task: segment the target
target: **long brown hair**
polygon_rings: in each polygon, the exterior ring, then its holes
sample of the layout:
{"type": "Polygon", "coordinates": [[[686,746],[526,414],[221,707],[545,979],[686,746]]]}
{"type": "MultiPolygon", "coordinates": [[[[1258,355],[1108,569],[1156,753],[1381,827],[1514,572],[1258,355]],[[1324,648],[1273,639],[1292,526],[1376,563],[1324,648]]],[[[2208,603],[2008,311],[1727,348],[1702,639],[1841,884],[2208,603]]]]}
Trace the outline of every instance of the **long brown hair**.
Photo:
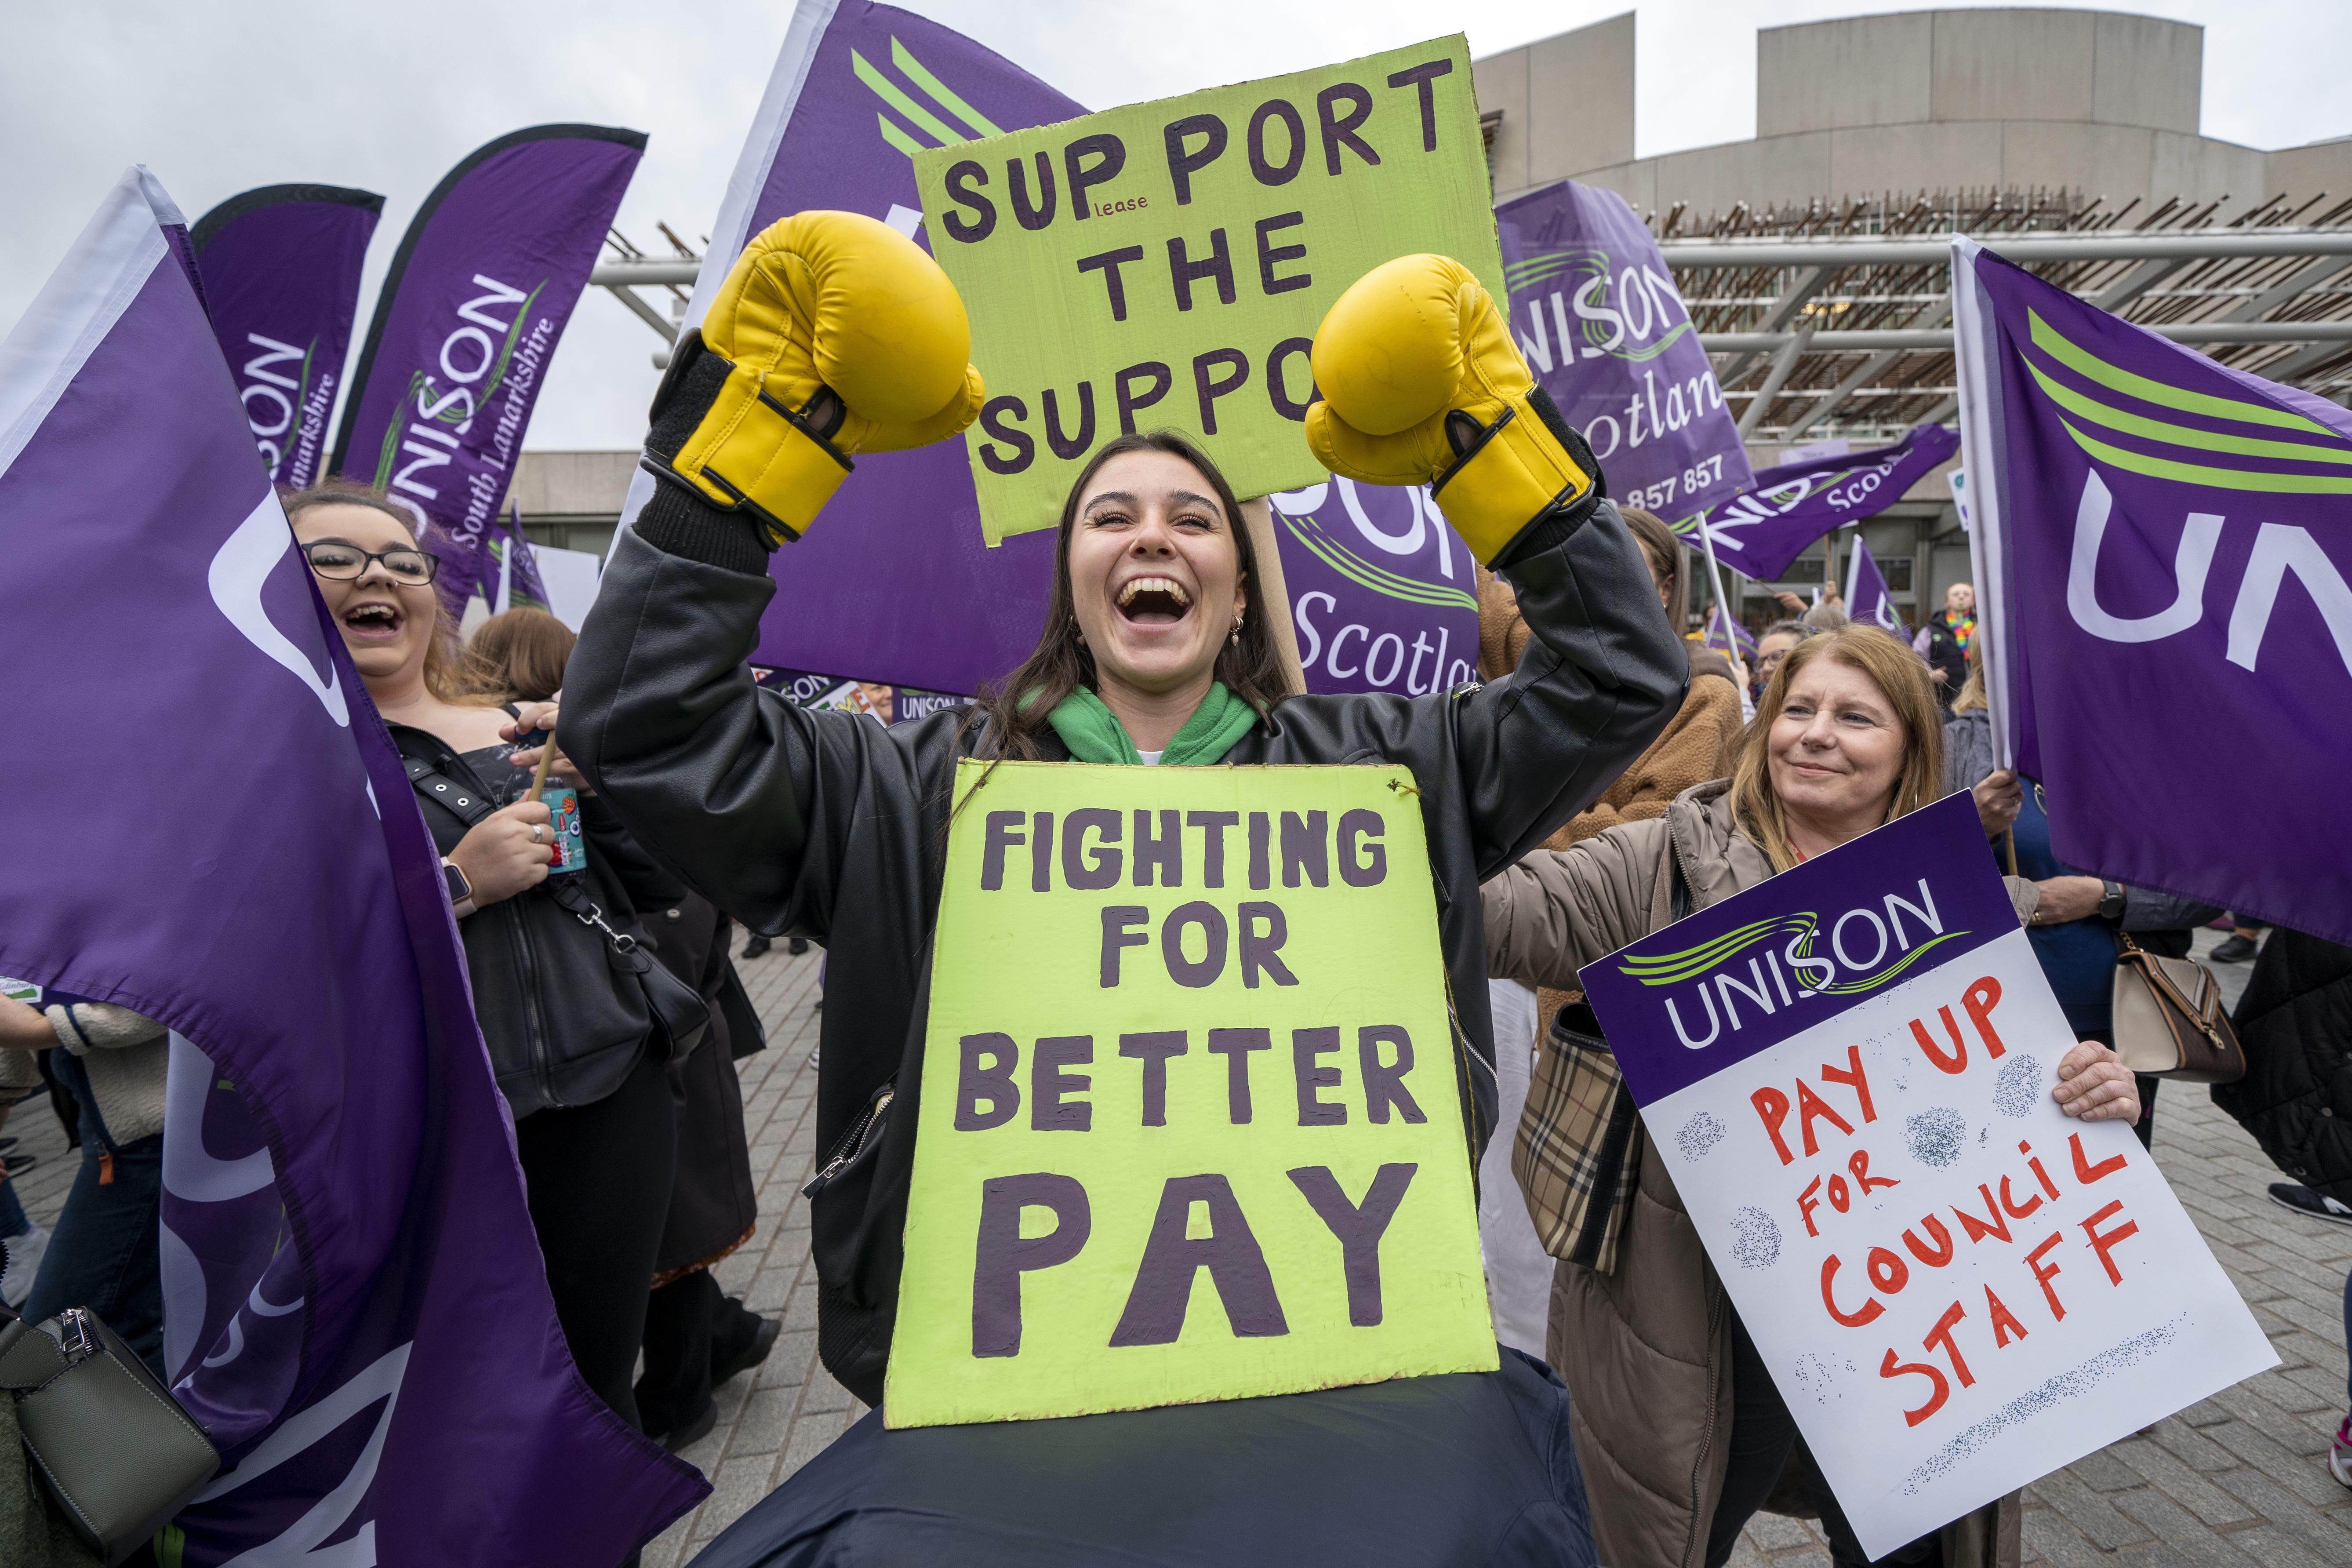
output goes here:
{"type": "Polygon", "coordinates": [[[1074,481],[1062,509],[1056,538],[1054,577],[1045,626],[1031,656],[1005,679],[983,689],[976,705],[991,727],[990,755],[1031,760],[1039,756],[1037,739],[1054,708],[1081,685],[1093,689],[1097,679],[1093,656],[1081,643],[1070,579],[1069,549],[1081,500],[1096,473],[1111,459],[1130,452],[1158,451],[1180,458],[1196,469],[1213,490],[1236,551],[1241,582],[1253,596],[1252,613],[1245,615],[1236,643],[1229,641],[1219,648],[1213,674],[1231,691],[1262,713],[1290,691],[1266,614],[1256,600],[1258,578],[1252,539],[1229,483],[1204,452],[1179,432],[1165,430],[1114,437],[1096,451],[1074,481]]]}
{"type": "Polygon", "coordinates": [[[1653,570],[1666,592],[1665,611],[1674,632],[1679,637],[1685,632],[1689,617],[1690,584],[1684,548],[1667,523],[1652,512],[1631,507],[1620,509],[1620,513],[1637,538],[1653,570]]]}
{"type": "Polygon", "coordinates": [[[1905,731],[1905,754],[1888,814],[1888,821],[1931,803],[1942,795],[1941,716],[1924,666],[1907,645],[1874,625],[1853,623],[1806,637],[1791,649],[1773,673],[1744,736],[1732,783],[1733,807],[1740,828],[1764,851],[1777,872],[1795,865],[1780,801],[1769,779],[1769,734],[1796,675],[1812,661],[1828,658],[1869,676],[1890,703],[1905,731]]]}
{"type": "Polygon", "coordinates": [[[526,606],[491,616],[478,626],[466,646],[460,677],[467,690],[500,701],[545,701],[562,687],[565,667],[577,637],[560,619],[546,611],[526,606]]]}
{"type": "MultiPolygon", "coordinates": [[[[443,606],[436,588],[432,595],[436,625],[425,649],[421,679],[429,693],[441,701],[464,706],[490,706],[496,703],[468,690],[462,675],[463,657],[458,626],[443,606]]],[[[328,505],[354,506],[374,510],[394,519],[421,548],[426,549],[417,517],[404,507],[388,498],[384,492],[343,480],[330,479],[312,487],[281,495],[281,504],[290,526],[303,511],[328,505]]]]}

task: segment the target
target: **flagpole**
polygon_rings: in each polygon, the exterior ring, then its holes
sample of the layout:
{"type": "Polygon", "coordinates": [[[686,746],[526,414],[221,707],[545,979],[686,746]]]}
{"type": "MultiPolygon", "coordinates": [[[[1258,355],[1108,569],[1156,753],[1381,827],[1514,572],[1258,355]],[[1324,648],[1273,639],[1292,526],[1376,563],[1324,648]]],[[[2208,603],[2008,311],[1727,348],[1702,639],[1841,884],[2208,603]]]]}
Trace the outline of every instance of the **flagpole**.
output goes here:
{"type": "MultiPolygon", "coordinates": [[[[1738,653],[1738,646],[1733,631],[1721,564],[1718,559],[1706,511],[1702,510],[1697,515],[1697,522],[1709,568],[1710,584],[1715,589],[1716,609],[1721,618],[1729,660],[1745,677],[1748,673],[1738,653]]],[[[1744,720],[1753,717],[1753,701],[1749,693],[1748,679],[1738,681],[1744,720]]]]}

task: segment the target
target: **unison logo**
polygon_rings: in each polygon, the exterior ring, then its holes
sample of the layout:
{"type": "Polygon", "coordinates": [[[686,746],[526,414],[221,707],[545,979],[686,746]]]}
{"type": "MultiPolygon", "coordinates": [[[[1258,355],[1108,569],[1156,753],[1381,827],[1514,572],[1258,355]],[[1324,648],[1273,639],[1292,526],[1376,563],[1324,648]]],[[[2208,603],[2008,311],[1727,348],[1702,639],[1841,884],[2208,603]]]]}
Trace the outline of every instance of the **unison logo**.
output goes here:
{"type": "MultiPolygon", "coordinates": [[[[2213,396],[2137,374],[2089,352],[2030,310],[2031,352],[2020,358],[2069,436],[2095,464],[2188,488],[2187,510],[2173,563],[2175,596],[2170,605],[2142,615],[2121,615],[2101,604],[2097,584],[2100,555],[2115,501],[2096,466],[2087,471],[2077,508],[2065,593],[2070,617],[2084,631],[2105,641],[2128,645],[2157,641],[2189,631],[2206,617],[2206,586],[2228,518],[2225,509],[2246,506],[2250,496],[2345,496],[2352,488],[2352,443],[2314,418],[2254,398],[2213,396]]],[[[2310,529],[2261,520],[2229,613],[2225,658],[2253,671],[2285,580],[2294,575],[2324,617],[2347,672],[2352,672],[2352,587],[2310,529]]]]}
{"type": "Polygon", "coordinates": [[[332,368],[314,366],[316,338],[298,346],[249,331],[247,343],[257,354],[241,366],[238,376],[240,399],[258,449],[275,482],[296,489],[311,484],[338,377],[332,368]]]}
{"type": "Polygon", "coordinates": [[[1549,304],[1561,369],[1579,358],[1615,357],[1639,363],[1654,359],[1694,327],[1671,279],[1647,266],[1628,265],[1612,277],[1610,258],[1600,251],[1549,251],[1507,266],[1506,283],[1515,299],[1524,301],[1533,336],[1521,332],[1517,342],[1531,366],[1545,374],[1553,371],[1554,355],[1545,313],[1549,304]],[[1538,286],[1558,278],[1561,285],[1544,294],[1535,292],[1538,286]],[[1568,320],[1571,310],[1577,321],[1573,329],[1568,320]]]}
{"type": "Polygon", "coordinates": [[[1759,1016],[1771,1016],[1817,996],[1852,997],[1890,984],[1937,945],[1969,935],[1967,931],[1947,931],[1926,879],[1921,879],[1917,901],[1889,892],[1879,906],[1864,905],[1846,910],[1829,922],[1826,952],[1817,950],[1822,924],[1816,911],[1796,912],[1743,925],[1692,948],[1675,952],[1630,956],[1619,963],[1619,971],[1648,987],[1692,987],[1681,997],[1662,998],[1676,1037],[1686,1048],[1702,1049],[1759,1016]],[[1706,1032],[1695,1039],[1692,1026],[1703,1014],[1706,1032]],[[1738,1011],[1743,1001],[1749,1010],[1747,1019],[1738,1011]]]}
{"type": "Polygon", "coordinates": [[[938,78],[894,37],[891,40],[891,62],[913,88],[912,93],[855,48],[851,52],[852,73],[892,112],[877,112],[881,139],[910,159],[928,146],[944,146],[1005,133],[938,78]],[[964,129],[950,125],[942,116],[952,116],[964,129]]]}
{"type": "Polygon", "coordinates": [[[457,306],[458,323],[443,338],[437,357],[437,369],[451,384],[445,392],[429,367],[414,371],[400,415],[386,427],[374,481],[376,489],[407,492],[424,500],[438,500],[438,485],[424,482],[433,469],[448,465],[471,429],[476,414],[496,396],[513,363],[518,341],[544,279],[527,292],[483,275],[474,275],[472,284],[487,291],[457,306]],[[509,311],[503,321],[495,312],[509,311]]]}

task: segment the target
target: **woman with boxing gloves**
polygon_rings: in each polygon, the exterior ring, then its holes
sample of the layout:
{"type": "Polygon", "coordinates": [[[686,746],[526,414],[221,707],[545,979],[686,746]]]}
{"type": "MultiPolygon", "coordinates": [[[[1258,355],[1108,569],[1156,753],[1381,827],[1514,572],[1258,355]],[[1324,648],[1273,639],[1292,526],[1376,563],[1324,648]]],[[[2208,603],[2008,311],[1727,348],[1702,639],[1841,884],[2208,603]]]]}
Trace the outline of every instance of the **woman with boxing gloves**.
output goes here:
{"type": "Polygon", "coordinates": [[[855,215],[810,211],[784,219],[754,239],[680,353],[656,402],[645,463],[661,482],[614,552],[569,672],[562,725],[567,749],[632,828],[717,902],[755,929],[807,935],[834,952],[823,1037],[817,1145],[846,1156],[812,1196],[822,1355],[834,1374],[867,1403],[879,1403],[892,1327],[915,1119],[887,1113],[895,1086],[919,1079],[929,957],[955,763],[965,756],[1136,764],[1402,763],[1418,780],[1465,1068],[1467,1161],[1491,1133],[1495,1101],[1477,886],[1594,799],[1675,711],[1688,664],[1587,447],[1532,383],[1497,309],[1465,267],[1439,256],[1405,257],[1370,272],[1334,304],[1317,338],[1307,441],[1331,470],[1376,484],[1437,483],[1439,505],[1475,553],[1513,581],[1532,637],[1516,672],[1482,689],[1423,698],[1287,694],[1236,499],[1208,457],[1177,434],[1121,436],[1093,454],[1062,507],[1049,610],[1035,652],[982,702],[890,729],[763,698],[742,663],[772,593],[769,556],[809,528],[856,453],[916,446],[960,431],[982,398],[961,300],[930,258],[886,226],[855,215]]]}

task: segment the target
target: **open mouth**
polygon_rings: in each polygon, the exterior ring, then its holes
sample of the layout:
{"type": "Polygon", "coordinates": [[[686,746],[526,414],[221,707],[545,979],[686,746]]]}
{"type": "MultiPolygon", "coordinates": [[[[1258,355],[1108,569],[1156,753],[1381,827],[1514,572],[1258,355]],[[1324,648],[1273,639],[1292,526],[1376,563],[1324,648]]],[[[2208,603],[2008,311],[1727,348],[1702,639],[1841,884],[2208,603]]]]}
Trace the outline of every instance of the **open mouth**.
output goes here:
{"type": "Polygon", "coordinates": [[[1130,580],[1120,588],[1115,604],[1120,615],[1130,623],[1145,626],[1170,626],[1181,622],[1190,612],[1192,601],[1184,587],[1170,577],[1146,574],[1130,580]]]}
{"type": "Polygon", "coordinates": [[[366,602],[351,606],[341,615],[341,621],[349,639],[363,642],[391,641],[397,638],[405,620],[397,606],[381,602],[366,602]]]}

